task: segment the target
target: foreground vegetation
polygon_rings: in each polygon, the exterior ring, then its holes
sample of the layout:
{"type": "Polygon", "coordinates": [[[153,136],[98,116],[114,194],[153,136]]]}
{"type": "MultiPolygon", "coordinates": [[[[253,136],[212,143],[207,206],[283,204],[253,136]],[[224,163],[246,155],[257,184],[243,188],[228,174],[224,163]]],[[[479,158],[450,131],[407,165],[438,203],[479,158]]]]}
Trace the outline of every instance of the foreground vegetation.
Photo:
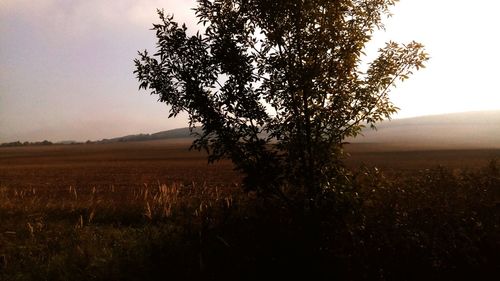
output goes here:
{"type": "Polygon", "coordinates": [[[311,218],[272,199],[257,200],[253,194],[244,194],[238,184],[218,186],[198,184],[160,184],[131,188],[103,187],[85,189],[71,186],[57,189],[1,186],[0,194],[0,280],[102,280],[237,279],[303,277],[337,277],[343,280],[495,280],[500,259],[499,231],[500,215],[500,167],[495,161],[480,170],[451,171],[442,167],[405,174],[386,174],[374,168],[361,168],[352,177],[350,187],[330,205],[324,206],[315,219],[318,224],[311,223],[311,218]]]}

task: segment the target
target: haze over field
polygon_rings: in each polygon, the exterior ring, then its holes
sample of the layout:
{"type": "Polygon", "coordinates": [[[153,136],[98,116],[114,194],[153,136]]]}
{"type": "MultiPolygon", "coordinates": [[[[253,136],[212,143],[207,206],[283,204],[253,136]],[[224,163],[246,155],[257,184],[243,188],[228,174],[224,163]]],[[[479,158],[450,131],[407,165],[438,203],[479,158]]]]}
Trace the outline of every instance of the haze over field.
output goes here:
{"type": "Polygon", "coordinates": [[[484,111],[480,112],[472,112],[437,115],[399,119],[384,122],[379,125],[377,131],[373,130],[365,129],[362,136],[349,140],[355,143],[375,143],[410,149],[415,148],[419,148],[423,149],[432,148],[500,148],[500,111],[484,111]]]}
{"type": "MultiPolygon", "coordinates": [[[[459,149],[496,148],[500,148],[500,111],[483,111],[479,112],[469,112],[408,118],[386,121],[378,125],[377,130],[373,130],[369,128],[364,129],[362,135],[346,140],[356,146],[356,150],[393,150],[459,149]]],[[[188,143],[191,137],[188,127],[147,134],[141,133],[101,140],[104,143],[162,140],[185,139],[188,143]]]]}
{"type": "MultiPolygon", "coordinates": [[[[49,141],[99,139],[143,132],[152,132],[187,126],[186,118],[168,119],[168,108],[146,93],[137,91],[138,84],[133,75],[133,60],[137,51],[145,48],[154,51],[154,34],[149,30],[154,22],[158,22],[156,8],[164,8],[167,13],[173,13],[179,22],[185,22],[193,32],[198,29],[192,8],[195,4],[194,0],[133,0],[112,1],[90,0],[59,1],[51,0],[2,0],[0,6],[0,142],[51,140],[49,141]]],[[[497,89],[496,78],[500,57],[496,35],[500,20],[496,15],[500,5],[497,1],[480,0],[473,2],[462,0],[402,0],[393,10],[394,16],[386,21],[386,32],[378,32],[367,49],[367,58],[372,59],[379,47],[389,40],[404,42],[415,40],[424,44],[431,57],[426,69],[417,73],[394,90],[391,98],[401,110],[395,118],[475,110],[500,110],[500,96],[497,89]]]]}

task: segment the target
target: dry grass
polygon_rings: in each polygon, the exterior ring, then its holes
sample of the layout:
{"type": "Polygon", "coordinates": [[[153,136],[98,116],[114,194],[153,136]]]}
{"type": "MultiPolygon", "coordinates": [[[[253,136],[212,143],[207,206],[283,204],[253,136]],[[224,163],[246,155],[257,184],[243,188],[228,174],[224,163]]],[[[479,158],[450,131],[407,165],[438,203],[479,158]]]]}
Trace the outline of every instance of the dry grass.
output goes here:
{"type": "MultiPolygon", "coordinates": [[[[145,263],[151,262],[147,256],[155,243],[180,243],[188,237],[205,235],[204,232],[229,214],[234,215],[238,213],[238,206],[249,200],[237,185],[222,187],[175,184],[159,184],[152,186],[145,184],[141,187],[126,190],[112,187],[104,188],[80,189],[70,186],[65,190],[53,191],[48,189],[0,187],[0,253],[2,264],[0,268],[0,280],[79,280],[116,278],[121,281],[128,273],[123,267],[129,267],[140,272],[145,263]],[[136,259],[138,264],[133,265],[128,264],[136,259]],[[101,272],[98,274],[91,273],[96,270],[101,272]]],[[[187,248],[199,253],[199,242],[187,248]]],[[[199,268],[195,260],[189,260],[191,267],[199,268]]],[[[152,262],[153,266],[158,266],[157,260],[152,262]]]]}
{"type": "Polygon", "coordinates": [[[257,200],[241,191],[238,176],[227,161],[209,167],[202,153],[184,151],[186,143],[149,142],[95,146],[61,146],[0,149],[0,280],[140,280],[245,279],[260,278],[264,272],[269,278],[301,277],[312,279],[312,272],[346,280],[433,280],[484,279],[499,273],[494,267],[500,260],[500,212],[500,177],[498,164],[483,165],[492,153],[465,151],[416,152],[384,152],[353,151],[353,167],[361,162],[385,164],[390,173],[369,168],[359,170],[353,182],[357,196],[349,214],[324,210],[319,240],[320,250],[312,250],[309,234],[304,222],[272,200],[257,200]],[[424,166],[430,156],[451,168],[424,166]],[[473,168],[464,170],[463,159],[473,168]]]}
{"type": "Polygon", "coordinates": [[[66,190],[55,191],[48,189],[24,188],[8,188],[4,186],[0,187],[0,209],[10,216],[20,216],[24,214],[45,216],[49,215],[59,217],[63,219],[78,218],[78,222],[83,221],[87,224],[93,223],[106,222],[112,218],[128,218],[132,224],[131,214],[141,224],[144,220],[155,221],[165,220],[178,215],[174,212],[185,212],[181,215],[188,215],[188,211],[192,211],[190,215],[197,216],[203,213],[205,209],[214,207],[214,205],[222,204],[230,208],[235,196],[241,196],[242,194],[238,185],[222,187],[210,187],[206,185],[197,186],[196,184],[186,185],[175,183],[169,185],[163,184],[152,186],[145,184],[141,187],[129,189],[118,189],[113,186],[103,188],[79,189],[70,185],[66,190]]]}

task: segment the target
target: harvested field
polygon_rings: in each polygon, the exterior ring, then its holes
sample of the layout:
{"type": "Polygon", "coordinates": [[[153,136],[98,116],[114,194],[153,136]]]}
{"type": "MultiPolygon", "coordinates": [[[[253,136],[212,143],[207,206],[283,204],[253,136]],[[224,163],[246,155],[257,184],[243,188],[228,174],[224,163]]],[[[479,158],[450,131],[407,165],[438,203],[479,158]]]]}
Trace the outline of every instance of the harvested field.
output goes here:
{"type": "Polygon", "coordinates": [[[4,148],[0,149],[0,184],[5,186],[28,187],[66,188],[70,186],[86,187],[107,187],[112,185],[118,188],[125,187],[137,187],[145,184],[170,183],[174,182],[181,183],[207,183],[219,185],[238,181],[238,176],[232,169],[232,164],[228,161],[221,161],[213,165],[208,165],[205,152],[189,151],[189,142],[181,140],[174,141],[160,141],[85,145],[83,144],[22,147],[4,148]]]}
{"type": "MultiPolygon", "coordinates": [[[[146,184],[169,183],[191,183],[215,185],[224,185],[238,183],[240,178],[229,161],[220,161],[214,164],[208,164],[205,152],[189,151],[190,139],[173,140],[95,144],[59,145],[0,148],[0,185],[16,187],[57,188],[66,188],[70,186],[85,188],[114,186],[118,188],[136,187],[146,184]]],[[[345,161],[349,167],[356,168],[363,164],[370,166],[376,166],[386,170],[409,171],[432,168],[440,165],[453,169],[472,169],[484,166],[491,160],[500,157],[500,149],[481,149],[425,150],[376,144],[353,144],[347,146],[347,150],[352,156],[345,161]]]]}
{"type": "Polygon", "coordinates": [[[343,199],[320,211],[321,228],[319,233],[311,231],[306,221],[292,209],[283,208],[283,203],[274,199],[263,199],[241,191],[240,177],[228,160],[208,165],[204,152],[188,151],[189,140],[170,140],[123,143],[37,146],[0,148],[0,280],[163,280],[167,278],[174,280],[253,280],[265,275],[271,278],[321,278],[348,280],[491,280],[498,275],[500,224],[500,175],[498,163],[490,160],[500,157],[500,150],[489,149],[421,150],[371,144],[354,144],[346,147],[351,156],[346,162],[353,170],[355,175],[343,199]]]}

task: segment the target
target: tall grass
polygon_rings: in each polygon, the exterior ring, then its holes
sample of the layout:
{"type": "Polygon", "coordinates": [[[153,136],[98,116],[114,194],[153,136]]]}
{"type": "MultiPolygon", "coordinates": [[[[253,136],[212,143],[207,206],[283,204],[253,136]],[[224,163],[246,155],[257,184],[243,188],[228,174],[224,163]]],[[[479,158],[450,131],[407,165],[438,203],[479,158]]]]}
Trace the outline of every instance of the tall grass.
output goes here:
{"type": "MultiPolygon", "coordinates": [[[[70,186],[64,190],[0,187],[0,280],[128,280],[141,280],[141,273],[129,275],[130,270],[140,272],[144,270],[149,271],[147,264],[150,263],[152,268],[158,265],[158,261],[150,260],[151,251],[156,251],[154,244],[172,244],[172,249],[182,248],[179,244],[188,237],[204,235],[203,231],[217,222],[213,218],[236,213],[235,201],[242,202],[242,194],[238,186],[216,187],[177,184],[159,184],[153,185],[144,184],[141,188],[125,189],[118,189],[112,186],[86,189],[70,186]]],[[[190,246],[195,253],[200,246],[198,242],[190,246]]],[[[193,262],[199,270],[199,256],[193,262]]]]}
{"type": "Polygon", "coordinates": [[[500,262],[500,176],[498,163],[492,162],[489,166],[473,171],[451,171],[442,167],[411,173],[390,175],[374,168],[361,168],[353,175],[351,192],[344,194],[343,201],[350,207],[325,206],[321,216],[318,236],[310,236],[308,223],[278,201],[258,198],[243,193],[238,185],[216,186],[173,183],[146,184],[137,188],[117,188],[111,185],[84,189],[76,186],[56,190],[0,186],[0,280],[134,280],[239,279],[300,277],[318,279],[325,277],[349,280],[483,280],[497,276],[500,262]],[[318,239],[311,244],[311,237],[318,239]]]}

